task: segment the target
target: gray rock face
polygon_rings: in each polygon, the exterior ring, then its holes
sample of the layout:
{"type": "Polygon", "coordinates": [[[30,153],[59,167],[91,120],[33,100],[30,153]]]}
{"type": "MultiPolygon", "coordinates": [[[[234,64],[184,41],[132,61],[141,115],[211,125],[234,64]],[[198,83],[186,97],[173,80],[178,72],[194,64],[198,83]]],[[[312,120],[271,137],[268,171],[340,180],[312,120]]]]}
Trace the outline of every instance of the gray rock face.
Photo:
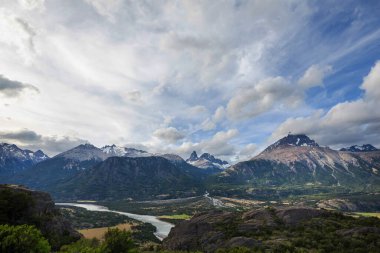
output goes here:
{"type": "Polygon", "coordinates": [[[326,214],[327,211],[316,209],[301,207],[294,207],[283,209],[266,209],[254,210],[243,213],[236,213],[221,211],[216,211],[205,213],[197,214],[190,220],[182,222],[172,229],[168,237],[164,240],[163,245],[165,249],[172,250],[176,250],[213,252],[220,248],[245,247],[251,248],[261,244],[259,240],[245,236],[257,232],[266,228],[284,225],[287,226],[295,226],[306,220],[326,214]]]}
{"type": "Polygon", "coordinates": [[[59,249],[63,244],[68,244],[81,238],[80,234],[72,228],[70,222],[64,219],[59,210],[55,205],[49,194],[44,192],[30,190],[18,185],[0,185],[0,201],[7,201],[7,207],[0,209],[1,224],[2,223],[13,225],[20,225],[24,224],[35,225],[49,241],[53,249],[59,249]]]}

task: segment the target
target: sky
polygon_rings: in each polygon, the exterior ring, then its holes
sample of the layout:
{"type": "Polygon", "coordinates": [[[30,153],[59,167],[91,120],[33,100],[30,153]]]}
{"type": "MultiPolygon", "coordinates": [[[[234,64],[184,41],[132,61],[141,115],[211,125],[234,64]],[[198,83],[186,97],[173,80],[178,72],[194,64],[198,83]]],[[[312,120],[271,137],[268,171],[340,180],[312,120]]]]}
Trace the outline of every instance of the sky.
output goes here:
{"type": "Polygon", "coordinates": [[[99,147],[111,144],[138,148],[157,153],[175,153],[187,158],[193,149],[199,153],[208,152],[233,162],[251,158],[270,144],[289,133],[306,134],[323,146],[339,148],[357,144],[370,143],[380,148],[380,1],[374,0],[361,1],[245,0],[133,1],[111,0],[0,0],[0,142],[11,143],[34,150],[41,149],[51,156],[83,143],[91,143],[99,147]]]}

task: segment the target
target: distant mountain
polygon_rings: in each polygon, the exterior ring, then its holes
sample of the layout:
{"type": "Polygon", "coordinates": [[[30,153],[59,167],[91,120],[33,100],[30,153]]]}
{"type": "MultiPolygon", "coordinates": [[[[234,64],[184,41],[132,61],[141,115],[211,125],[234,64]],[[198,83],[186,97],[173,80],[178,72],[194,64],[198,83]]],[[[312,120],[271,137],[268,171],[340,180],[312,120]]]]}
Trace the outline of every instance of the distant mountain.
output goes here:
{"type": "MultiPolygon", "coordinates": [[[[34,152],[30,150],[22,149],[13,144],[0,143],[0,177],[12,175],[27,169],[36,164],[47,159],[49,157],[40,150],[34,152]]],[[[6,178],[1,178],[2,180],[6,178]]]]}
{"type": "Polygon", "coordinates": [[[258,155],[249,161],[241,162],[229,168],[217,176],[217,182],[222,182],[230,184],[241,184],[254,186],[267,187],[287,186],[292,187],[299,185],[304,186],[338,186],[345,187],[349,189],[380,189],[380,151],[357,153],[344,152],[338,151],[325,147],[321,147],[314,141],[305,135],[288,135],[271,145],[258,155]]]}
{"type": "Polygon", "coordinates": [[[362,146],[356,145],[350,146],[352,147],[344,148],[340,149],[340,151],[357,152],[365,152],[376,151],[380,150],[376,148],[370,144],[363,144],[362,146]]]}
{"type": "Polygon", "coordinates": [[[100,149],[104,152],[104,153],[110,156],[129,157],[146,157],[153,156],[153,154],[146,152],[147,151],[132,148],[122,147],[114,145],[107,145],[100,149]]]}
{"type": "Polygon", "coordinates": [[[198,156],[196,152],[197,151],[193,151],[190,156],[186,161],[188,163],[194,166],[208,171],[212,174],[213,173],[217,173],[223,170],[229,166],[228,162],[215,158],[214,156],[208,153],[203,153],[199,158],[198,156]]]}
{"type": "Polygon", "coordinates": [[[168,198],[187,196],[192,196],[203,192],[202,188],[196,179],[176,166],[166,158],[153,156],[151,157],[138,157],[134,158],[128,157],[111,157],[89,169],[78,174],[70,179],[51,188],[51,192],[56,198],[63,199],[91,199],[96,200],[125,199],[129,198],[138,199],[145,199],[168,198]]]}
{"type": "Polygon", "coordinates": [[[35,165],[29,169],[14,176],[10,181],[12,183],[16,183],[39,189],[48,190],[52,184],[54,185],[71,177],[82,171],[87,169],[111,156],[105,153],[100,149],[90,144],[83,144],[59,154],[52,158],[43,161],[35,165]]]}
{"type": "Polygon", "coordinates": [[[161,155],[158,155],[168,160],[177,167],[189,175],[190,175],[195,178],[199,179],[203,179],[207,176],[213,173],[213,170],[209,170],[196,167],[192,165],[187,162],[181,157],[177,155],[173,154],[165,154],[161,155]]]}

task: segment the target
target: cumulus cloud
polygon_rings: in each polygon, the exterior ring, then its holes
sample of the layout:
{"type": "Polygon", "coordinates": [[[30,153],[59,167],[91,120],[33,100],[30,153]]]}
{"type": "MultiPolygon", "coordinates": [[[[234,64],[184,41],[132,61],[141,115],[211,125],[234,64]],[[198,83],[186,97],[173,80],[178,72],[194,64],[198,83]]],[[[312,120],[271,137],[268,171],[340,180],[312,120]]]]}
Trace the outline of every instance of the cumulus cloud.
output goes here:
{"type": "Polygon", "coordinates": [[[199,153],[203,153],[207,152],[220,157],[224,159],[230,159],[230,157],[235,155],[239,148],[238,146],[230,142],[237,137],[239,133],[237,129],[230,129],[226,131],[220,131],[216,133],[209,138],[206,138],[199,142],[185,141],[177,145],[164,146],[160,143],[146,143],[145,147],[149,150],[158,153],[173,153],[178,154],[185,158],[187,158],[193,150],[197,151],[199,153]]]}
{"type": "Polygon", "coordinates": [[[253,143],[249,143],[241,148],[241,149],[238,153],[237,161],[238,160],[242,161],[246,160],[250,160],[249,159],[254,157],[256,154],[258,150],[258,146],[257,145],[253,143]]]}
{"type": "Polygon", "coordinates": [[[217,124],[225,118],[225,110],[223,106],[219,106],[211,117],[206,118],[201,124],[201,126],[202,130],[207,131],[208,131],[212,130],[216,128],[217,124]]]}
{"type": "Polygon", "coordinates": [[[154,131],[153,136],[170,143],[174,143],[184,138],[185,136],[185,135],[173,127],[170,127],[166,128],[161,128],[154,131]]]}
{"type": "Polygon", "coordinates": [[[313,65],[307,69],[303,76],[299,79],[298,83],[303,87],[306,88],[310,88],[316,86],[322,86],[323,84],[323,80],[327,75],[331,73],[332,69],[332,65],[331,67],[330,65],[326,66],[313,65]]]}
{"type": "Polygon", "coordinates": [[[237,129],[231,129],[227,131],[220,131],[218,132],[210,139],[200,142],[198,148],[200,148],[206,152],[206,151],[213,154],[220,156],[229,156],[235,153],[235,146],[230,144],[229,141],[238,135],[238,133],[239,133],[237,129]]]}
{"type": "Polygon", "coordinates": [[[39,92],[38,88],[32,85],[23,83],[21,82],[11,80],[7,78],[0,74],[0,94],[7,97],[16,97],[26,90],[32,91],[35,92],[39,92]]]}
{"type": "Polygon", "coordinates": [[[79,145],[88,142],[82,139],[65,136],[44,136],[37,133],[31,130],[23,129],[24,130],[12,131],[0,131],[0,137],[3,142],[7,142],[15,144],[23,148],[34,150],[40,149],[50,155],[54,155],[58,153],[63,152],[69,149],[79,145]]]}
{"type": "Polygon", "coordinates": [[[302,103],[303,93],[283,77],[275,77],[273,78],[267,78],[248,88],[239,90],[229,101],[227,107],[227,113],[229,118],[234,119],[242,119],[256,116],[277,107],[286,106],[292,107],[302,103]]]}
{"type": "Polygon", "coordinates": [[[323,145],[341,146],[354,144],[371,143],[376,145],[380,145],[379,127],[380,125],[380,111],[374,108],[380,108],[380,94],[379,90],[380,78],[380,60],[372,68],[368,75],[364,79],[361,87],[365,92],[363,97],[354,101],[348,101],[337,104],[325,113],[321,110],[316,111],[311,115],[307,117],[290,118],[283,122],[272,135],[272,139],[276,139],[285,135],[290,131],[293,133],[303,133],[308,134],[323,145]]]}

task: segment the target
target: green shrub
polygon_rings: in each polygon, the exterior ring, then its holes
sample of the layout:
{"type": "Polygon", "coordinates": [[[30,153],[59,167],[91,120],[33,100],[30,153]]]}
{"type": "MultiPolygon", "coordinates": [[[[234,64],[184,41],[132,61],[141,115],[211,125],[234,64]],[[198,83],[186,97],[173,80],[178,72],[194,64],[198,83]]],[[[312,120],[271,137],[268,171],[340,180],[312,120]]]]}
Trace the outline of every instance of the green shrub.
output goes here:
{"type": "Polygon", "coordinates": [[[121,230],[117,228],[109,228],[105,235],[105,240],[102,246],[102,252],[107,253],[126,253],[137,252],[136,247],[131,237],[131,233],[124,230],[121,230]]]}
{"type": "Polygon", "coordinates": [[[0,225],[0,252],[5,253],[46,253],[50,252],[50,246],[48,242],[42,235],[40,231],[33,226],[25,225],[14,226],[6,225],[0,225]]]}

